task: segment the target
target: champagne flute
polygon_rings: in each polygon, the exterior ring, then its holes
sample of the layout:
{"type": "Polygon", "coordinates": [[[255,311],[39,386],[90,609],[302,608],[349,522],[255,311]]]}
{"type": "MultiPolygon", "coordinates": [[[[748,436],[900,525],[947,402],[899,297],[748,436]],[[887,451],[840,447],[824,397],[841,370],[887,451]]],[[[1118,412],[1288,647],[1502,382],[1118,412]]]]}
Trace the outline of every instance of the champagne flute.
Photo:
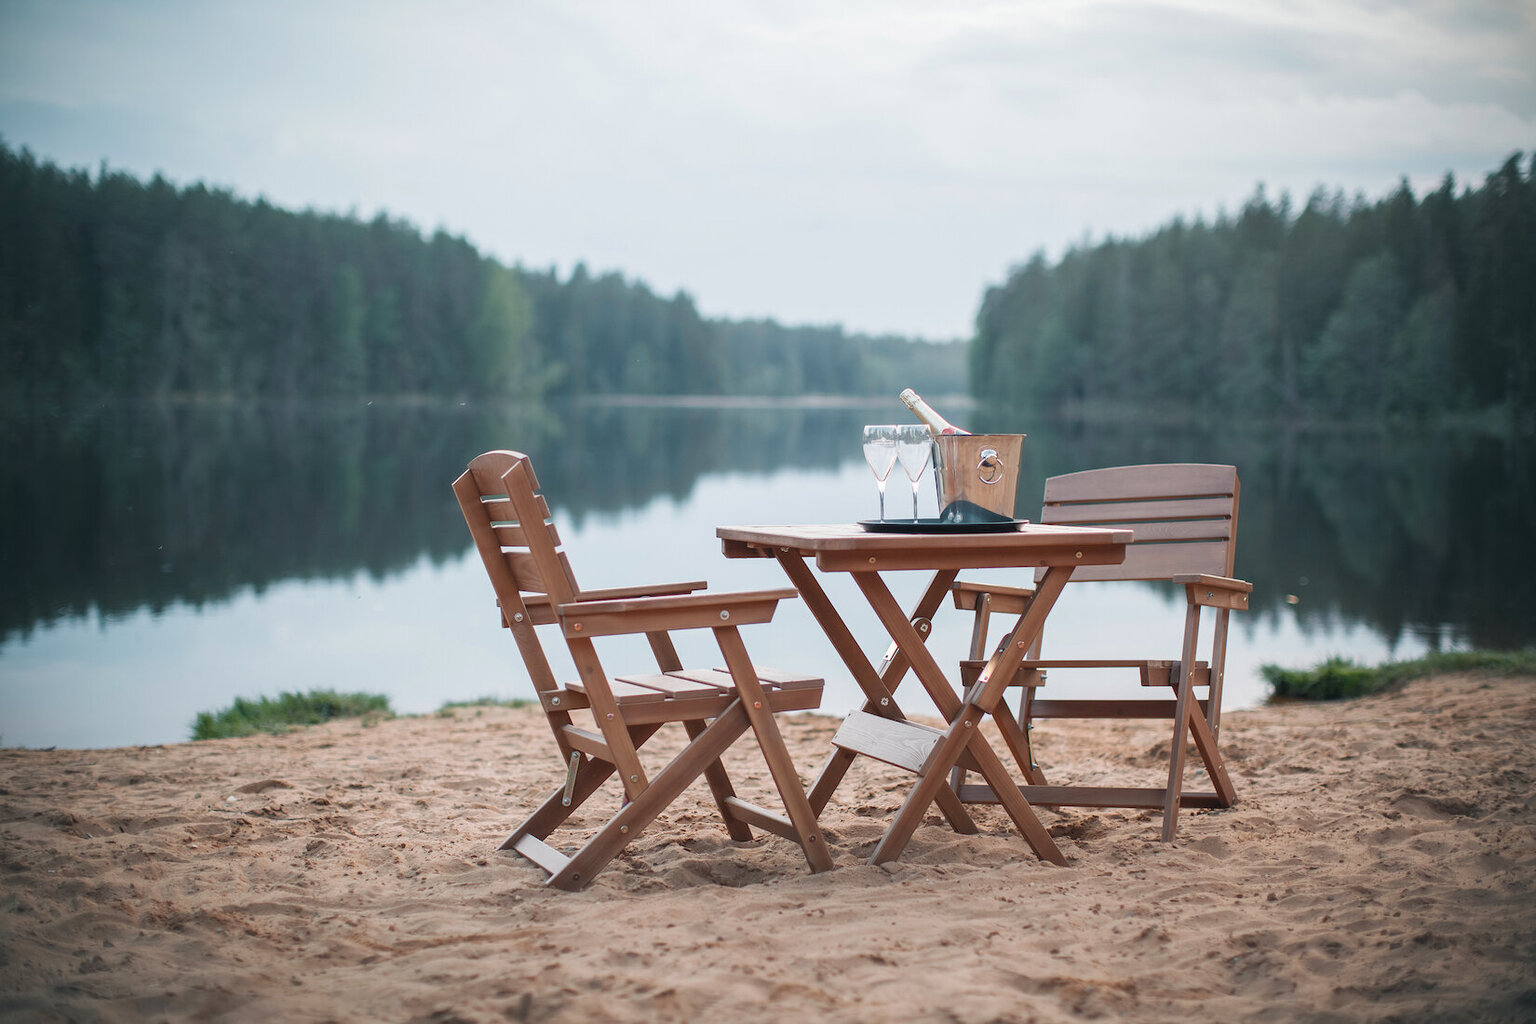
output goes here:
{"type": "Polygon", "coordinates": [[[880,521],[885,521],[884,499],[887,479],[898,457],[897,438],[898,427],[894,425],[866,425],[863,429],[863,451],[867,462],[876,477],[879,491],[880,511],[880,521]]]}
{"type": "Polygon", "coordinates": [[[928,427],[920,424],[914,425],[909,424],[898,427],[897,447],[898,457],[912,485],[913,501],[913,521],[917,521],[919,483],[931,459],[933,447],[933,436],[928,427]]]}

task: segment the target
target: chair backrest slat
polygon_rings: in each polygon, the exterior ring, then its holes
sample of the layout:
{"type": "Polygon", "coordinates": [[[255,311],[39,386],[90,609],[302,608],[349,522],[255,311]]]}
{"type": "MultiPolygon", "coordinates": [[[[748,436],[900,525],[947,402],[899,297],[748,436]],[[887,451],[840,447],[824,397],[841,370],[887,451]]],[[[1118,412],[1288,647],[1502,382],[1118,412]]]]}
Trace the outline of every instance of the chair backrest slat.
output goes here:
{"type": "Polygon", "coordinates": [[[1196,520],[1217,517],[1225,519],[1231,512],[1231,500],[1229,495],[1214,497],[1079,503],[1052,502],[1048,496],[1043,521],[1060,524],[1099,524],[1162,520],[1196,520]]]}
{"type": "Polygon", "coordinates": [[[1183,572],[1233,576],[1238,506],[1240,487],[1235,466],[1198,464],[1162,464],[1092,470],[1052,477],[1046,481],[1041,521],[1046,524],[1124,526],[1136,534],[1123,563],[1109,566],[1084,566],[1074,571],[1073,580],[1157,580],[1183,572]]]}
{"type": "Polygon", "coordinates": [[[1082,502],[1089,501],[1160,499],[1230,494],[1236,485],[1236,467],[1222,465],[1173,463],[1116,467],[1084,471],[1052,477],[1046,482],[1045,501],[1053,501],[1053,493],[1063,500],[1082,502]]]}
{"type": "Polygon", "coordinates": [[[501,607],[504,621],[512,630],[536,688],[545,692],[558,687],[533,625],[551,620],[550,606],[572,601],[578,592],[568,559],[559,548],[560,539],[550,519],[550,510],[538,487],[526,456],[512,451],[491,451],[478,456],[452,486],[501,607]],[[537,614],[529,612],[529,603],[538,609],[537,614]]]}
{"type": "Polygon", "coordinates": [[[1117,565],[1081,566],[1073,570],[1072,582],[1091,580],[1165,580],[1176,574],[1189,573],[1204,573],[1217,576],[1229,575],[1226,565],[1228,544],[1218,542],[1163,544],[1132,543],[1127,549],[1125,561],[1117,565]]]}

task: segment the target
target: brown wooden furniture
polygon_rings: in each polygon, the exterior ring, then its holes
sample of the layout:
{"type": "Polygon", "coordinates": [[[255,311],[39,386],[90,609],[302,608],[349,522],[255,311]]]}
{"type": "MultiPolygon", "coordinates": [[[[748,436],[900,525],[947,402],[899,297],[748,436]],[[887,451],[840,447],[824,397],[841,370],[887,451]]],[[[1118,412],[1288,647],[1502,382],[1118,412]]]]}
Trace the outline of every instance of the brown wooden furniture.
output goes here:
{"type": "Polygon", "coordinates": [[[871,857],[871,864],[897,859],[930,805],[936,803],[957,832],[974,833],[977,827],[946,781],[949,770],[959,764],[980,772],[1038,856],[1059,864],[1065,860],[978,726],[990,713],[1016,758],[1024,753],[1022,733],[1001,697],[1021,658],[1040,631],[1061,587],[1077,568],[1119,562],[1132,535],[1125,529],[1028,526],[1007,532],[975,534],[903,534],[867,532],[854,525],[792,527],[725,526],[716,529],[727,557],[774,557],[784,569],[867,698],[861,710],[850,713],[835,737],[835,751],[810,790],[811,807],[820,814],[856,756],[865,755],[916,774],[918,779],[871,857]],[[925,644],[935,614],[960,570],[975,568],[1042,566],[1040,584],[1008,636],[963,695],[951,684],[925,644]],[[849,572],[893,641],[879,669],[870,662],[807,562],[812,557],[821,573],[849,572]],[[908,721],[897,703],[894,692],[910,667],[948,724],[943,730],[908,721]],[[911,612],[903,612],[883,578],[884,572],[933,570],[931,580],[911,612]]]}
{"type": "MultiPolygon", "coordinates": [[[[1135,539],[1119,564],[1086,567],[1074,575],[1073,581],[1168,581],[1183,588],[1186,612],[1177,659],[1040,659],[1039,637],[1008,685],[1023,688],[1017,721],[1026,742],[1020,762],[1029,783],[1022,790],[1033,803],[1046,806],[1124,806],[1163,809],[1163,840],[1174,837],[1179,807],[1226,807],[1234,802],[1236,794],[1217,745],[1229,612],[1247,608],[1251,584],[1233,578],[1240,485],[1235,467],[1197,464],[1164,464],[1108,468],[1052,477],[1046,481],[1042,523],[1125,527],[1134,530],[1135,539]],[[1053,718],[1162,718],[1174,722],[1166,788],[1048,786],[1028,742],[1033,720],[1053,718]],[[1138,672],[1142,687],[1172,687],[1173,700],[1043,700],[1036,696],[1048,670],[1119,669],[1138,672]],[[1188,738],[1191,734],[1215,791],[1188,794],[1182,790],[1188,738]],[[1196,660],[1202,610],[1215,609],[1209,661],[1196,660]],[[1205,701],[1194,698],[1196,688],[1208,688],[1205,701]]],[[[975,613],[970,661],[962,664],[962,678],[975,677],[985,664],[989,616],[997,612],[1016,614],[1032,602],[1044,575],[1037,574],[1037,590],[958,582],[952,587],[955,605],[975,613]]],[[[962,771],[952,780],[963,802],[991,802],[998,798],[991,785],[965,785],[962,771]]]]}
{"type": "Polygon", "coordinates": [[[700,593],[702,582],[594,591],[578,587],[527,456],[511,451],[491,451],[476,457],[452,486],[496,594],[504,626],[510,629],[529,672],[567,772],[565,784],[547,797],[503,844],[550,871],[549,885],[567,889],[581,889],[702,773],[733,840],[751,840],[751,825],[799,843],[813,872],[832,868],[830,854],[774,719],[774,713],[818,708],[824,681],[753,667],[737,627],[771,620],[778,601],[795,596],[791,589],[729,594],[700,593]],[[782,816],[738,798],[720,756],[750,728],[755,737],[788,813],[782,816]],[[581,848],[569,856],[545,842],[617,772],[622,786],[622,805],[581,848]],[[644,633],[657,661],[658,671],[610,677],[592,643],[596,637],[644,633]],[[668,630],[711,628],[725,663],[725,668],[684,671],[668,630]],[[666,723],[681,723],[690,739],[684,749],[652,776],[642,765],[638,749],[666,723]],[[581,678],[561,686],[556,681],[536,630],[536,625],[558,625],[581,678]],[[578,727],[571,715],[589,711],[594,728],[578,727]]]}

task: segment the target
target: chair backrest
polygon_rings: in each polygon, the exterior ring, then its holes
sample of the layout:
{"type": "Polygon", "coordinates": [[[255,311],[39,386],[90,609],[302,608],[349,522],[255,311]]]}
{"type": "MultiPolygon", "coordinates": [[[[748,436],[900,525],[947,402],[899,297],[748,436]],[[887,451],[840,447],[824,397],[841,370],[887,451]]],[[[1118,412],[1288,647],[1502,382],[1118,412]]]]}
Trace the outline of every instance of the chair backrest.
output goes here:
{"type": "Polygon", "coordinates": [[[1200,573],[1233,577],[1240,484],[1235,466],[1196,464],[1151,464],[1091,470],[1052,477],[1046,480],[1041,522],[1049,524],[1129,527],[1136,533],[1121,565],[1083,566],[1074,571],[1072,580],[1164,580],[1177,573],[1200,573]]]}
{"type": "Polygon", "coordinates": [[[558,688],[533,626],[554,622],[554,606],[575,600],[580,592],[527,456],[515,451],[489,451],[475,458],[452,486],[501,608],[504,622],[513,632],[536,687],[542,691],[558,688]]]}

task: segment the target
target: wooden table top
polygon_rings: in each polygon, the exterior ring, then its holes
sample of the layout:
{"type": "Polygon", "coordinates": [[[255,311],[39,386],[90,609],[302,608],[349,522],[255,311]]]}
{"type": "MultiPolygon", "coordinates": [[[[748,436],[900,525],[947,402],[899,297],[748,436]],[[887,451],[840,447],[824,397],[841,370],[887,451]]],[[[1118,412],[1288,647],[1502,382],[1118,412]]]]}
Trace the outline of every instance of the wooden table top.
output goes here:
{"type": "Polygon", "coordinates": [[[819,568],[830,571],[862,571],[1104,564],[1116,564],[1124,560],[1124,549],[1133,537],[1132,529],[1025,524],[1013,530],[983,533],[911,533],[867,531],[855,523],[781,526],[720,526],[716,531],[726,558],[765,557],[791,552],[815,556],[819,568]]]}

